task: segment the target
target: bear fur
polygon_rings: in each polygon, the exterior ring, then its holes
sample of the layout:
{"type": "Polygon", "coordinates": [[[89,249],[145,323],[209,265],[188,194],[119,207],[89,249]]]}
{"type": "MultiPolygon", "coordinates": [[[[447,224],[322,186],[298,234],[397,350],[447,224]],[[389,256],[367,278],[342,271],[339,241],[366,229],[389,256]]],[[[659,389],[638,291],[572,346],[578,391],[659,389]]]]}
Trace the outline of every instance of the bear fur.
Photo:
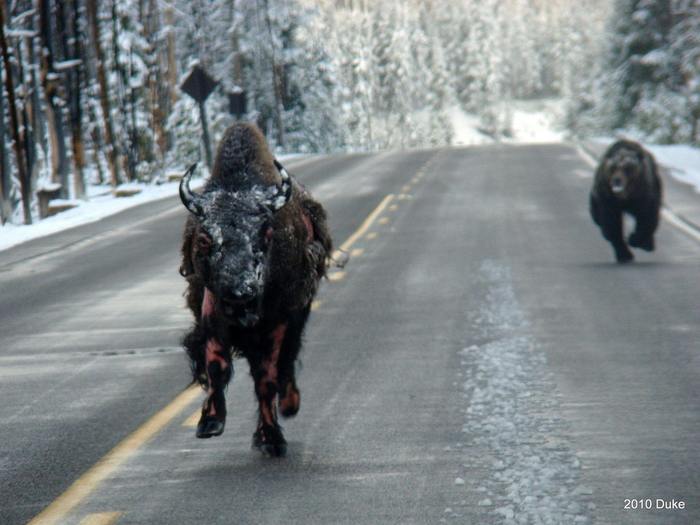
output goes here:
{"type": "Polygon", "coordinates": [[[590,194],[590,211],[592,219],[600,228],[604,238],[612,244],[618,264],[630,262],[635,258],[629,248],[630,247],[651,251],[655,249],[654,234],[657,229],[662,198],[662,185],[654,157],[638,143],[628,140],[619,140],[610,146],[603,156],[595,173],[593,185],[590,194]],[[635,229],[626,242],[624,235],[623,216],[625,212],[635,218],[635,229]]]}

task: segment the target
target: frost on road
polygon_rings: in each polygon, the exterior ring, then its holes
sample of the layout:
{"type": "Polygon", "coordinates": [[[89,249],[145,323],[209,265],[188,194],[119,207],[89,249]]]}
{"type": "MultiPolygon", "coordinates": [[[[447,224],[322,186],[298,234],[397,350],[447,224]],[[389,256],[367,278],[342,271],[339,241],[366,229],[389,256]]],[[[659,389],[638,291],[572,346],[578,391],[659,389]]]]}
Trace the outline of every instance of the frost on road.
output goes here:
{"type": "Polygon", "coordinates": [[[588,501],[590,492],[579,484],[580,464],[567,439],[565,422],[558,416],[558,402],[553,380],[548,374],[545,356],[528,333],[528,325],[515,297],[509,268],[497,261],[486,260],[482,263],[477,278],[477,293],[482,294],[479,310],[469,314],[468,335],[474,343],[460,351],[465,420],[461,479],[467,480],[465,489],[478,494],[478,512],[482,523],[531,524],[590,524],[594,505],[588,501]]]}

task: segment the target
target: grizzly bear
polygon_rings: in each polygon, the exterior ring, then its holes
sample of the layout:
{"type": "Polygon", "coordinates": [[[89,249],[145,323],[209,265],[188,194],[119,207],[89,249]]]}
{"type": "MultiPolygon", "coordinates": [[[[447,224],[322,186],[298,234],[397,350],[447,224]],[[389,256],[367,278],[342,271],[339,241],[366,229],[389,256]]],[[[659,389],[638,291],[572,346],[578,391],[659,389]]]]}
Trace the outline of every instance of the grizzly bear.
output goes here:
{"type": "Polygon", "coordinates": [[[618,264],[632,261],[634,257],[628,246],[649,251],[655,250],[654,234],[659,222],[659,213],[662,197],[662,186],[656,162],[653,156],[638,143],[627,140],[618,140],[607,149],[596,171],[590,195],[590,212],[594,221],[600,228],[604,238],[612,244],[618,264]],[[623,213],[631,214],[635,220],[635,230],[629,237],[627,245],[624,238],[623,221],[623,213]]]}

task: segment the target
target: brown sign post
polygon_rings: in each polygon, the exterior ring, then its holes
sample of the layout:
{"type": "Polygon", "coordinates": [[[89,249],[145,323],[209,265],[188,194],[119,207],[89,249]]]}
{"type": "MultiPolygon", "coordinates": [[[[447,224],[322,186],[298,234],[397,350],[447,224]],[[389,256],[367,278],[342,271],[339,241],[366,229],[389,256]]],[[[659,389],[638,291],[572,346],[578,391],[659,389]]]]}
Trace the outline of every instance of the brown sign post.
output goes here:
{"type": "Polygon", "coordinates": [[[198,102],[200,110],[207,165],[211,170],[212,166],[212,155],[209,136],[205,105],[206,100],[217,86],[219,82],[213,78],[199,65],[195,65],[181,86],[181,90],[198,102]]]}

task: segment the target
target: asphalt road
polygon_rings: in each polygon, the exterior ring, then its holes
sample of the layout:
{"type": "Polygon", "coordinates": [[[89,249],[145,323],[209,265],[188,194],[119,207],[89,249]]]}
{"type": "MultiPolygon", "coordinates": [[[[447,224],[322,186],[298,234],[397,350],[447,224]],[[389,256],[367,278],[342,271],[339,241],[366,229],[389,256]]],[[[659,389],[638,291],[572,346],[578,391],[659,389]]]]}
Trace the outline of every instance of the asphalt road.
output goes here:
{"type": "Polygon", "coordinates": [[[700,459],[699,242],[664,221],[657,236],[657,253],[641,253],[633,265],[619,266],[587,215],[590,168],[571,146],[560,145],[486,147],[314,158],[288,164],[327,207],[337,246],[350,237],[377,206],[384,203],[365,232],[354,241],[350,263],[323,286],[307,330],[299,381],[303,403],[298,417],[283,424],[290,447],[286,459],[263,458],[249,448],[255,417],[252,383],[241,360],[228,393],[229,419],[223,437],[196,441],[191,421],[201,398],[191,396],[175,410],[171,402],[187,385],[189,371],[177,341],[190,322],[182,297],[183,282],[177,273],[179,240],[185,212],[174,198],[146,205],[98,222],[0,253],[0,524],[27,523],[71,487],[79,496],[48,508],[58,524],[472,523],[700,524],[700,459]],[[123,441],[166,408],[171,418],[142,445],[123,441]],[[118,444],[126,453],[104,478],[89,475],[114,460],[98,463],[118,444]],[[674,499],[686,508],[656,509],[674,499]]]}

